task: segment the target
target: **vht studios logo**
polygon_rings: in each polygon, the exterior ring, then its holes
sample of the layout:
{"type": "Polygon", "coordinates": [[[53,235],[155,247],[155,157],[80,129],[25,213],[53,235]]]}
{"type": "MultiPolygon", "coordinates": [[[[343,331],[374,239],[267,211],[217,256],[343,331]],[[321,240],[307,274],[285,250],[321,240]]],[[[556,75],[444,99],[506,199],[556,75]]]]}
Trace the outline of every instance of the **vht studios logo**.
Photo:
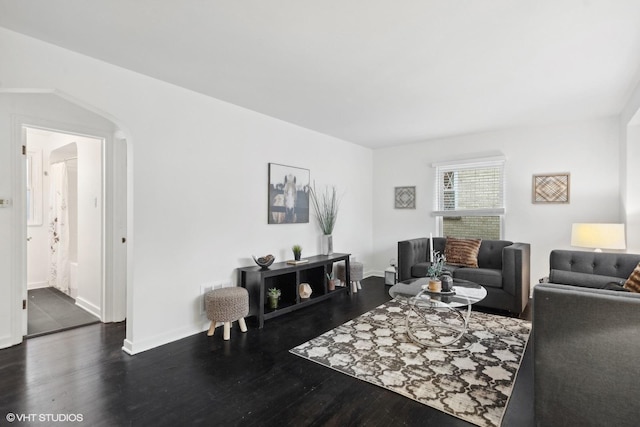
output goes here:
{"type": "Polygon", "coordinates": [[[7,421],[11,423],[16,422],[47,422],[51,423],[60,422],[83,422],[83,414],[24,414],[8,413],[5,417],[7,421]]]}

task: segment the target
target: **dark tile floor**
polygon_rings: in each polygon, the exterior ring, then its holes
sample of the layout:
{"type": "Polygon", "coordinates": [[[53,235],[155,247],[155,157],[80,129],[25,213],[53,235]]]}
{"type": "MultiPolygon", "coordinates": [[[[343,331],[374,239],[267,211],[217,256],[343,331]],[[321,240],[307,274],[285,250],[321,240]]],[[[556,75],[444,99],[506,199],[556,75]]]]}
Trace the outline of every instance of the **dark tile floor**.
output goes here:
{"type": "Polygon", "coordinates": [[[76,305],[75,300],[62,292],[54,288],[43,288],[28,290],[28,323],[27,336],[32,337],[51,333],[76,327],[99,322],[99,319],[76,305]]]}

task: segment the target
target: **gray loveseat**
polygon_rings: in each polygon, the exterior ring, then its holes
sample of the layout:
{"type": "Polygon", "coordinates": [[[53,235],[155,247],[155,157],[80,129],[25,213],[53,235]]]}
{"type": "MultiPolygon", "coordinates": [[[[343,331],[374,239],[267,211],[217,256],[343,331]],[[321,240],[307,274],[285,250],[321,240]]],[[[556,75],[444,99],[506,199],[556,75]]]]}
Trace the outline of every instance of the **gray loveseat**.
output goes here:
{"type": "Polygon", "coordinates": [[[640,294],[553,284],[540,284],[534,287],[533,322],[535,409],[535,425],[540,426],[617,426],[638,426],[640,410],[640,373],[637,356],[640,352],[640,294]]]}
{"type": "Polygon", "coordinates": [[[640,255],[636,254],[565,250],[553,250],[550,255],[550,265],[549,282],[552,283],[602,289],[611,282],[623,285],[640,261],[640,255]]]}
{"type": "MultiPolygon", "coordinates": [[[[512,313],[521,313],[528,303],[530,288],[530,245],[526,243],[515,243],[504,240],[482,240],[478,255],[478,268],[460,267],[447,265],[446,269],[452,271],[453,277],[474,282],[483,285],[487,290],[488,296],[476,305],[508,311],[512,313]]],[[[429,258],[430,249],[429,244],[429,238],[425,237],[398,242],[398,281],[419,277],[426,277],[430,265],[429,258]]],[[[433,244],[435,251],[445,254],[446,238],[434,237],[433,244]]]]}

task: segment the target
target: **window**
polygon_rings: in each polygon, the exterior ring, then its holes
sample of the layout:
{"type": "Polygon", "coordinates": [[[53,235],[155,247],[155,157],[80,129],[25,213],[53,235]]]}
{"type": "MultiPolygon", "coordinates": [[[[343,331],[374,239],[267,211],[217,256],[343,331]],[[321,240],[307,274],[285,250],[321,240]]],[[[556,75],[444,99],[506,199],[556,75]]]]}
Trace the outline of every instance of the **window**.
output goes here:
{"type": "Polygon", "coordinates": [[[473,160],[462,162],[451,162],[434,164],[436,176],[436,200],[433,214],[438,220],[438,227],[442,236],[493,239],[500,239],[502,235],[502,221],[505,212],[504,205],[504,158],[490,158],[473,160]]]}

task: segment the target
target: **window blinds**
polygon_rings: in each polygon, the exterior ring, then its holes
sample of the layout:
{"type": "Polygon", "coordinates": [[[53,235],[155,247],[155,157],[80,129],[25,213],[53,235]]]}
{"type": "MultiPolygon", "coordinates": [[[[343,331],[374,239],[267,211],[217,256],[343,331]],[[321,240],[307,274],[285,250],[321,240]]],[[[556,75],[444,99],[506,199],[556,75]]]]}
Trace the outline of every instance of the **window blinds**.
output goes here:
{"type": "Polygon", "coordinates": [[[504,165],[505,161],[502,157],[462,162],[453,162],[434,164],[436,188],[435,194],[436,198],[432,215],[446,217],[503,215],[505,211],[504,205],[504,165]]]}

